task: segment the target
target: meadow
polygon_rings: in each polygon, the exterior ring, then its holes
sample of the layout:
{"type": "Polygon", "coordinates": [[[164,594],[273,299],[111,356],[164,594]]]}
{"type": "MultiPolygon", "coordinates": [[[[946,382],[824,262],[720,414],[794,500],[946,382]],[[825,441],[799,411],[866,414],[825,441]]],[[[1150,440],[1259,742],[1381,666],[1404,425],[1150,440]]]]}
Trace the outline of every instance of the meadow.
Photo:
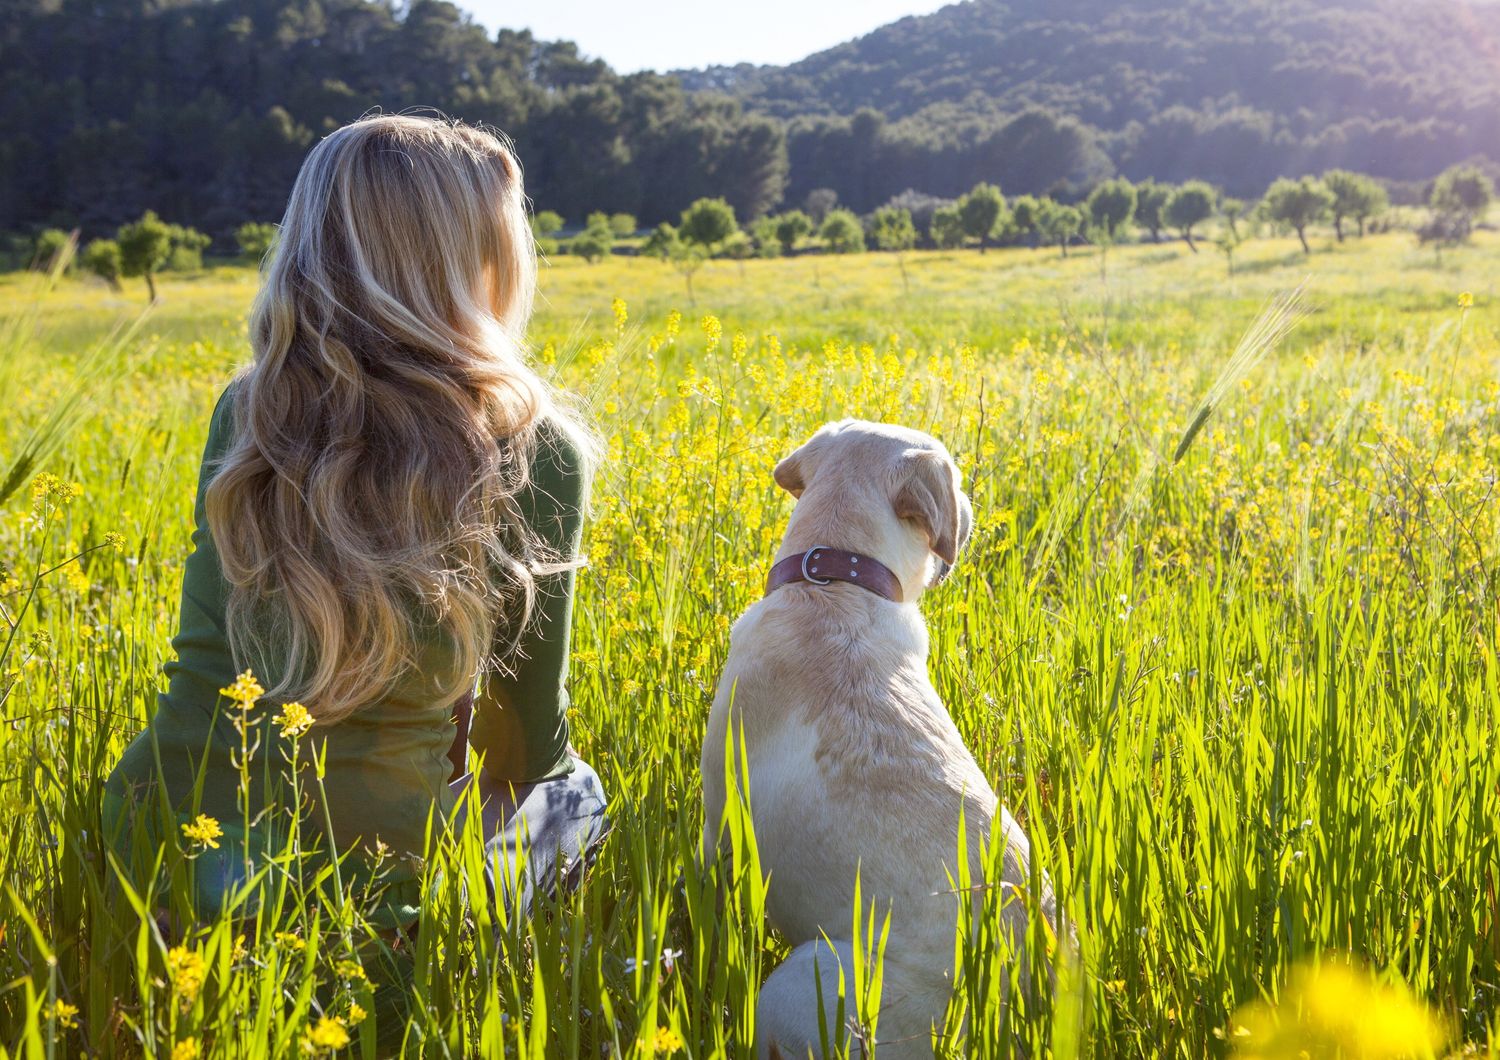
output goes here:
{"type": "MultiPolygon", "coordinates": [[[[1055,950],[1059,977],[1001,1007],[1009,965],[992,939],[960,935],[960,978],[941,1056],[1500,1055],[1500,760],[1494,741],[1500,702],[1500,288],[1500,240],[1487,231],[1440,262],[1401,232],[1301,253],[1293,239],[1260,239],[1241,248],[1232,277],[1221,254],[1169,244],[1114,248],[1103,277],[1094,256],[1022,249],[908,254],[903,274],[890,254],[710,263],[694,278],[694,302],[670,267],[645,259],[551,263],[532,332],[538,360],[587,402],[604,444],[578,597],[572,676],[575,744],[606,782],[615,829],[585,884],[521,920],[484,901],[473,834],[433,851],[421,930],[393,943],[366,923],[368,896],[309,881],[273,858],[238,916],[194,924],[183,902],[196,843],[187,835],[162,850],[153,892],[125,885],[98,838],[101,779],[149,714],[174,627],[199,457],[216,392],[248,354],[244,322],[256,275],[230,265],[162,279],[162,303],[130,333],[144,290],[0,275],[0,311],[13,325],[1,370],[0,474],[60,409],[68,436],[0,505],[0,814],[0,1056],[748,1056],[756,989],[784,950],[762,920],[764,889],[739,807],[726,823],[742,856],[737,867],[699,865],[699,742],[733,618],[758,595],[792,502],[771,481],[773,463],[825,421],[855,415],[930,430],[957,455],[976,514],[975,532],[951,579],[925,599],[934,682],[997,792],[1026,828],[1079,938],[1071,957],[1037,924],[1026,945],[1055,950]],[[1306,314],[1283,344],[1226,375],[1237,340],[1271,298],[1304,282],[1306,314]],[[92,381],[86,401],[69,404],[80,375],[92,381]]],[[[878,986],[875,944],[855,993],[878,986]]]]}

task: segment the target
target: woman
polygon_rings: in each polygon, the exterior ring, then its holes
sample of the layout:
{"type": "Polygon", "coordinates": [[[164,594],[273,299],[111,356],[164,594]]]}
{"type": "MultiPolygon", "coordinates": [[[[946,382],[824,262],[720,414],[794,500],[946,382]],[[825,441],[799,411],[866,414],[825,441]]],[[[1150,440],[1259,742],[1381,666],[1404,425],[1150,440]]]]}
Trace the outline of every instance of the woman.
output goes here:
{"type": "Polygon", "coordinates": [[[604,828],[598,777],[570,751],[565,687],[573,587],[588,472],[586,435],[523,356],[522,342],[536,287],[535,254],[518,163],[506,145],[485,131],[427,118],[378,115],[341,128],[313,148],[297,179],[250,326],[254,360],[226,389],[213,413],[198,488],[193,552],[186,562],[176,655],[150,725],[127,749],[106,785],[105,826],[118,844],[151,848],[166,821],[199,847],[195,870],[199,908],[221,906],[264,853],[284,850],[295,817],[309,835],[382,884],[379,918],[395,926],[418,915],[418,864],[429,828],[451,827],[460,800],[464,726],[480,761],[485,826],[498,873],[510,878],[521,828],[530,831],[522,899],[588,854],[604,828]],[[301,805],[290,785],[293,739],[301,761],[323,760],[322,789],[300,770],[301,805]],[[245,718],[240,709],[259,689],[235,678],[246,670],[268,689],[245,718]],[[300,708],[314,723],[298,737],[300,708]]]}

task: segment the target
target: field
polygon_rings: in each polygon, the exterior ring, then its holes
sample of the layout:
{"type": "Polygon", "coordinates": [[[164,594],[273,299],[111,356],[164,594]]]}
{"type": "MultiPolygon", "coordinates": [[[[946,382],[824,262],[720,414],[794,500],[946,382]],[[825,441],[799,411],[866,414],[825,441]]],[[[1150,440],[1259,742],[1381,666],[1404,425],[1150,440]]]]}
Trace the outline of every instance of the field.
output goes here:
{"type": "Polygon", "coordinates": [[[461,1056],[746,1055],[757,987],[783,950],[762,922],[759,873],[699,868],[699,742],[733,617],[757,596],[792,502],[772,484],[772,464],[824,421],[854,415],[929,429],[957,454],[976,513],[976,530],[951,579],[926,599],[934,682],[994,786],[1028,831],[1078,933],[1077,959],[1061,959],[1056,987],[1000,1007],[1008,965],[996,947],[966,939],[947,1055],[1296,1056],[1500,1052],[1500,753],[1500,581],[1500,240],[1485,232],[1440,262],[1401,233],[1300,253],[1292,239],[1247,243],[1231,277],[1214,247],[1120,246],[1108,258],[1022,250],[909,254],[903,274],[891,255],[710,263],[694,278],[695,304],[671,268],[640,259],[550,265],[533,334],[539,359],[588,402],[609,455],[597,480],[574,642],[575,742],[607,783],[615,829],[585,886],[521,922],[460,894],[479,892],[474,835],[433,856],[430,905],[415,941],[392,949],[362,922],[360,895],[300,889],[295,876],[268,866],[255,918],[191,925],[180,904],[193,844],[165,850],[157,894],[127,893],[100,849],[101,778],[149,713],[174,624],[197,465],[215,393],[248,352],[243,322],[256,277],[232,266],[164,280],[163,301],[141,328],[89,359],[111,328],[139,314],[144,290],[0,276],[0,307],[21,324],[1,369],[0,474],[86,371],[96,383],[60,448],[0,505],[0,599],[7,622],[0,675],[0,1055],[260,1056],[310,1054],[461,1056]],[[1307,279],[1307,314],[1284,343],[1225,378],[1237,340],[1270,299],[1307,279]],[[1209,417],[1178,462],[1173,454],[1210,393],[1209,417]],[[149,913],[160,904],[177,914],[166,933],[149,913]]]}

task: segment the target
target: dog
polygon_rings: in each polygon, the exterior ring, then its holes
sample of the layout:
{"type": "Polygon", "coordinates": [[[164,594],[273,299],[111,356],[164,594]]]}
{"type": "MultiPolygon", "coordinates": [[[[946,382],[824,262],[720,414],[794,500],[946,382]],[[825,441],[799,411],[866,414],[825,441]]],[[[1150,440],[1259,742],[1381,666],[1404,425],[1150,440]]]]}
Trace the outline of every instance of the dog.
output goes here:
{"type": "MultiPolygon", "coordinates": [[[[1015,888],[1018,898],[1004,904],[1002,929],[1018,944],[1024,933],[1030,850],[1023,830],[999,802],[927,677],[927,632],[917,602],[955,564],[972,527],[972,508],[946,448],[925,433],[894,426],[849,420],[826,425],[775,467],[775,482],[797,499],[764,596],[739,617],[708,721],[702,758],[706,853],[715,853],[725,806],[725,753],[744,746],[752,824],[767,882],[766,915],[794,949],[763,986],[757,1006],[757,1054],[763,1058],[821,1053],[820,1011],[831,1042],[843,972],[846,1015],[856,1012],[853,985],[854,888],[857,874],[867,917],[873,901],[877,931],[887,909],[890,915],[876,1042],[879,1057],[929,1057],[953,990],[958,835],[962,818],[971,880],[984,881],[980,840],[1005,843],[1002,884],[1015,888]]],[[[1054,898],[1044,884],[1040,912],[1055,922],[1054,898]]],[[[976,912],[983,894],[965,898],[976,912]]]]}

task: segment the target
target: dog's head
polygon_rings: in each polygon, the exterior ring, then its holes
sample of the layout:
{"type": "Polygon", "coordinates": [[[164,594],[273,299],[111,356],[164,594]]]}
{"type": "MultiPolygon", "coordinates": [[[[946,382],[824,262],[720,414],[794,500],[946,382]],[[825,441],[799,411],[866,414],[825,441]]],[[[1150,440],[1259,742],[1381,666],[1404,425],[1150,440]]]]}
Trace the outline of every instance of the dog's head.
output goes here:
{"type": "Polygon", "coordinates": [[[906,585],[912,562],[921,565],[926,574],[914,579],[918,585],[932,585],[942,580],[956,561],[972,529],[972,506],[961,488],[960,474],[948,451],[933,437],[912,429],[847,419],[826,425],[774,468],[775,482],[800,500],[799,510],[815,505],[818,528],[829,540],[822,542],[836,547],[870,547],[878,559],[893,567],[906,585]]]}

